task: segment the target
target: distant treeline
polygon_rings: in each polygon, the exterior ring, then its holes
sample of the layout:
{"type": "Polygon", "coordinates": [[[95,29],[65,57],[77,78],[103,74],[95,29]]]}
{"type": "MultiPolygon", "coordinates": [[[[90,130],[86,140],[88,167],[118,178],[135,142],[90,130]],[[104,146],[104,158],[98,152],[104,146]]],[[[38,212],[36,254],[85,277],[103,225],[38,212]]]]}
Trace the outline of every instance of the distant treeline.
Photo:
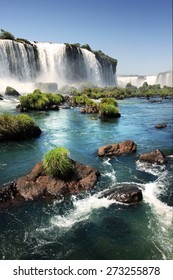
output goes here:
{"type": "Polygon", "coordinates": [[[116,99],[121,99],[133,97],[147,97],[145,98],[158,97],[165,98],[169,97],[173,98],[173,88],[171,87],[165,86],[161,88],[160,84],[152,85],[148,85],[148,83],[144,82],[142,86],[138,88],[138,87],[134,86],[130,83],[126,84],[126,88],[110,87],[103,88],[93,87],[86,87],[81,90],[73,90],[72,93],[74,95],[79,95],[84,94],[88,96],[89,98],[93,99],[97,99],[107,97],[112,97],[116,99]]]}

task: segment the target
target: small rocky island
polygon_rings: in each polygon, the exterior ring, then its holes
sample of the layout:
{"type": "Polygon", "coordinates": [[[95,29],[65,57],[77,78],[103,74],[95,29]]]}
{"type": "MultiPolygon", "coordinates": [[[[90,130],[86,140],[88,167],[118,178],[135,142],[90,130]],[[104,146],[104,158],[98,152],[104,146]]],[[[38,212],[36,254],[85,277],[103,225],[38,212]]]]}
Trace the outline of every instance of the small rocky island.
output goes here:
{"type": "Polygon", "coordinates": [[[48,152],[45,156],[42,161],[36,164],[30,173],[26,175],[19,178],[13,182],[7,184],[0,188],[0,203],[17,200],[31,200],[42,197],[46,197],[59,198],[69,194],[74,194],[91,189],[94,187],[100,175],[99,171],[96,170],[90,166],[87,166],[81,163],[74,161],[68,157],[68,150],[60,147],[48,152]]]}
{"type": "Polygon", "coordinates": [[[0,142],[10,141],[27,140],[31,138],[38,137],[39,137],[41,133],[41,129],[38,127],[33,118],[30,117],[24,114],[15,115],[9,114],[4,114],[0,115],[0,142]]]}

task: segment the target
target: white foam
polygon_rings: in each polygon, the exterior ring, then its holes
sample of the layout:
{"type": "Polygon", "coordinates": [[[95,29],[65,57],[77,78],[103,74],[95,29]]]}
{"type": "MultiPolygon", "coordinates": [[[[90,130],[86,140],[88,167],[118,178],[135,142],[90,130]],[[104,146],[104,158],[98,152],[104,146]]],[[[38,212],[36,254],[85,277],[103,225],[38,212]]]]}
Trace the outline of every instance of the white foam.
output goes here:
{"type": "Polygon", "coordinates": [[[106,198],[98,198],[98,195],[93,195],[81,200],[74,200],[73,203],[74,209],[69,211],[70,212],[62,216],[58,215],[56,215],[53,217],[52,217],[50,222],[55,226],[62,228],[69,228],[73,226],[74,224],[82,221],[88,219],[90,215],[94,209],[104,208],[108,208],[111,204],[115,203],[115,201],[109,200],[106,198]]]}
{"type": "Polygon", "coordinates": [[[167,226],[169,226],[172,224],[173,218],[173,207],[169,206],[165,203],[161,201],[160,202],[159,196],[163,191],[163,187],[164,187],[161,182],[157,181],[154,182],[150,183],[149,183],[145,185],[145,188],[143,192],[144,200],[151,205],[152,209],[154,213],[159,219],[159,221],[163,224],[167,226]]]}
{"type": "Polygon", "coordinates": [[[137,170],[144,171],[144,172],[149,173],[156,176],[160,176],[165,169],[165,165],[149,164],[151,163],[144,162],[140,162],[139,160],[136,162],[136,166],[137,170]]]}

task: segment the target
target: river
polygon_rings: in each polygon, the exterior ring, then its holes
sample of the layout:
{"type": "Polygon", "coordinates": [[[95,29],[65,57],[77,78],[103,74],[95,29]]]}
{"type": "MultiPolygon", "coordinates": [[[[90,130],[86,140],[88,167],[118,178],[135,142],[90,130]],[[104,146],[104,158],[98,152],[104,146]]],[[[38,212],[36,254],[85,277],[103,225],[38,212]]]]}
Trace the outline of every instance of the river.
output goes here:
{"type": "MultiPolygon", "coordinates": [[[[94,189],[87,192],[65,198],[61,200],[41,199],[8,205],[0,208],[0,259],[79,259],[83,260],[98,259],[140,260],[173,259],[173,168],[172,101],[166,99],[159,103],[152,103],[145,99],[132,98],[119,101],[121,117],[115,121],[105,122],[88,114],[80,114],[79,108],[67,109],[61,109],[56,112],[52,111],[45,114],[36,113],[29,113],[36,121],[43,132],[39,138],[26,141],[2,143],[0,145],[0,186],[29,172],[36,163],[41,160],[44,154],[53,147],[62,146],[68,148],[72,159],[94,167],[100,171],[101,177],[94,189]],[[119,183],[138,183],[143,191],[143,201],[135,205],[127,205],[103,198],[99,199],[99,194],[119,183]],[[97,148],[107,144],[119,142],[132,139],[137,145],[137,150],[136,154],[110,158],[97,158],[97,148]],[[168,163],[162,166],[149,166],[138,163],[138,156],[142,153],[149,152],[156,149],[160,149],[167,155],[168,163]],[[155,125],[163,122],[168,125],[163,129],[156,129],[155,125]]],[[[0,112],[10,112],[16,114],[15,105],[19,103],[17,99],[4,98],[0,103],[0,112]]]]}

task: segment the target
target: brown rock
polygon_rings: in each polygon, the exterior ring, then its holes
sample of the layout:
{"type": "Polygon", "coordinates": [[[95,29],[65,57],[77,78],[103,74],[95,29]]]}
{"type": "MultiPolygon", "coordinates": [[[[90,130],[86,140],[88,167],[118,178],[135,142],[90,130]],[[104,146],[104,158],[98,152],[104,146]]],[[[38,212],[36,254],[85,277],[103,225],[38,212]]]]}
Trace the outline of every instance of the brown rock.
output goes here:
{"type": "Polygon", "coordinates": [[[100,147],[98,150],[97,154],[102,157],[105,156],[117,156],[119,155],[132,153],[136,151],[137,146],[133,141],[129,140],[119,143],[112,144],[100,147]]]}
{"type": "Polygon", "coordinates": [[[64,195],[76,193],[87,190],[94,187],[97,181],[100,174],[97,170],[94,169],[90,166],[85,166],[84,164],[73,161],[74,167],[74,172],[68,180],[66,181],[46,175],[45,171],[41,162],[36,164],[30,173],[17,179],[13,184],[8,184],[4,189],[2,186],[0,193],[0,202],[6,201],[11,199],[20,197],[26,200],[31,200],[40,197],[45,197],[49,196],[54,197],[64,196],[64,195]]]}
{"type": "Polygon", "coordinates": [[[158,149],[157,150],[147,153],[140,155],[139,160],[142,162],[147,162],[152,164],[154,163],[159,164],[163,164],[167,162],[166,157],[163,152],[158,149]]]}
{"type": "Polygon", "coordinates": [[[161,124],[158,124],[154,127],[160,129],[165,128],[168,126],[164,123],[159,123],[161,124]]]}

